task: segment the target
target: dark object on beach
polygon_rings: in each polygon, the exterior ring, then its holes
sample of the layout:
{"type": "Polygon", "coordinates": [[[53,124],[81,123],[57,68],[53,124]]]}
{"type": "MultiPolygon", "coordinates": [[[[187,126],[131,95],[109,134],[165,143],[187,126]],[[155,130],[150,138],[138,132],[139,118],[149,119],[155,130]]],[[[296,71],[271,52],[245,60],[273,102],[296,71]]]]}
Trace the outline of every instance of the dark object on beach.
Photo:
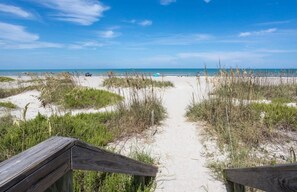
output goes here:
{"type": "Polygon", "coordinates": [[[91,77],[92,75],[92,74],[88,72],[86,73],[85,74],[86,77],[91,77]]]}

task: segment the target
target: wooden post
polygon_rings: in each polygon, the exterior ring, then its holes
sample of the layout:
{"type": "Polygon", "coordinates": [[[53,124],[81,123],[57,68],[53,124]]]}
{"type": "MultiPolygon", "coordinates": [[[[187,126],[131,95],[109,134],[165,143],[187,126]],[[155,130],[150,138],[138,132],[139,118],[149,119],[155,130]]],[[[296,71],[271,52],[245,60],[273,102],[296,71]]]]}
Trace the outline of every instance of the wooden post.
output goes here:
{"type": "Polygon", "coordinates": [[[245,192],[245,186],[240,184],[239,184],[229,181],[228,180],[226,184],[227,192],[245,192]]]}
{"type": "Polygon", "coordinates": [[[63,177],[62,177],[58,180],[44,192],[73,192],[73,175],[72,171],[67,172],[63,177]]]}
{"type": "Polygon", "coordinates": [[[151,115],[151,124],[152,128],[154,125],[154,121],[155,117],[154,118],[155,114],[154,116],[154,110],[152,110],[151,115]]]}

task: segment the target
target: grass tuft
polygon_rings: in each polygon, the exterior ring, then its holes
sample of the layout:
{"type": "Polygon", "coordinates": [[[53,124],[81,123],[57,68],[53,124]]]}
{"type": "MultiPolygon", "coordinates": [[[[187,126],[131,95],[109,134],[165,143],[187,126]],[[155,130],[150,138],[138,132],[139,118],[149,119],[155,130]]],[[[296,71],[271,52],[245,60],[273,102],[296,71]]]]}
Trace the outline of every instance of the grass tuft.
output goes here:
{"type": "Polygon", "coordinates": [[[6,77],[0,76],[0,82],[10,82],[15,81],[15,79],[8,77],[6,77]]]}
{"type": "Polygon", "coordinates": [[[18,107],[14,104],[10,102],[0,102],[0,107],[3,107],[5,108],[14,109],[18,107]]]}
{"type": "Polygon", "coordinates": [[[127,77],[129,76],[122,78],[115,77],[111,77],[103,81],[103,86],[108,87],[119,87],[123,88],[132,87],[140,89],[142,88],[155,87],[163,88],[166,87],[172,87],[174,86],[172,82],[168,81],[160,81],[152,80],[152,79],[145,76],[127,77]]]}

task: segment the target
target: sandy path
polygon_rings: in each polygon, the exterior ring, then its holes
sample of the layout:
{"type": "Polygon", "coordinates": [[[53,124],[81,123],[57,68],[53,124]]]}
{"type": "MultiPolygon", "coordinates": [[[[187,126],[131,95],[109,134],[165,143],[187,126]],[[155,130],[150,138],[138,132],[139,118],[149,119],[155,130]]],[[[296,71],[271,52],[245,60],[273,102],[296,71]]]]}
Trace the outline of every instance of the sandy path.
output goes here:
{"type": "MultiPolygon", "coordinates": [[[[179,192],[183,191],[187,192],[194,191],[217,191],[215,192],[226,191],[223,184],[214,180],[211,176],[210,170],[206,168],[206,160],[203,156],[203,146],[200,141],[199,132],[199,127],[196,125],[187,121],[185,117],[186,108],[191,99],[196,86],[196,82],[194,78],[184,78],[179,79],[172,79],[176,87],[167,91],[164,93],[164,104],[168,112],[168,117],[165,121],[159,133],[155,135],[155,142],[152,149],[160,155],[160,172],[157,177],[157,192],[162,191],[174,191],[179,192]]],[[[205,82],[203,80],[200,85],[205,86],[205,82]]],[[[204,94],[207,92],[198,92],[199,95],[204,94]]]]}

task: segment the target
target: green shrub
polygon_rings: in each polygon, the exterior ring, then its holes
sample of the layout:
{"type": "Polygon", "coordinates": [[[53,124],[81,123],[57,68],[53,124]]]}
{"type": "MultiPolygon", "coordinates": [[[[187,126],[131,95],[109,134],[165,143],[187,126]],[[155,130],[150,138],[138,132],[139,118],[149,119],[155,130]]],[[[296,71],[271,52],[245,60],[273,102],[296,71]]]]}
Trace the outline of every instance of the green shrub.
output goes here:
{"type": "Polygon", "coordinates": [[[66,93],[63,100],[63,106],[67,108],[88,108],[92,107],[95,108],[99,108],[104,107],[108,105],[114,104],[121,100],[123,98],[122,97],[116,94],[103,90],[99,90],[87,88],[75,88],[66,93]]]}
{"type": "Polygon", "coordinates": [[[297,108],[293,107],[289,107],[285,105],[276,103],[268,104],[261,104],[257,103],[259,104],[252,104],[253,109],[260,112],[264,112],[265,113],[264,120],[265,125],[268,127],[276,129],[282,129],[294,131],[297,131],[297,108]]]}
{"type": "Polygon", "coordinates": [[[41,92],[41,99],[44,104],[54,103],[62,106],[68,109],[72,109],[77,108],[75,109],[86,108],[99,108],[104,107],[108,105],[114,104],[123,99],[122,97],[116,94],[107,91],[88,88],[79,87],[74,81],[72,76],[66,73],[67,74],[50,75],[46,76],[45,80],[39,78],[38,85],[39,89],[41,92]]]}

